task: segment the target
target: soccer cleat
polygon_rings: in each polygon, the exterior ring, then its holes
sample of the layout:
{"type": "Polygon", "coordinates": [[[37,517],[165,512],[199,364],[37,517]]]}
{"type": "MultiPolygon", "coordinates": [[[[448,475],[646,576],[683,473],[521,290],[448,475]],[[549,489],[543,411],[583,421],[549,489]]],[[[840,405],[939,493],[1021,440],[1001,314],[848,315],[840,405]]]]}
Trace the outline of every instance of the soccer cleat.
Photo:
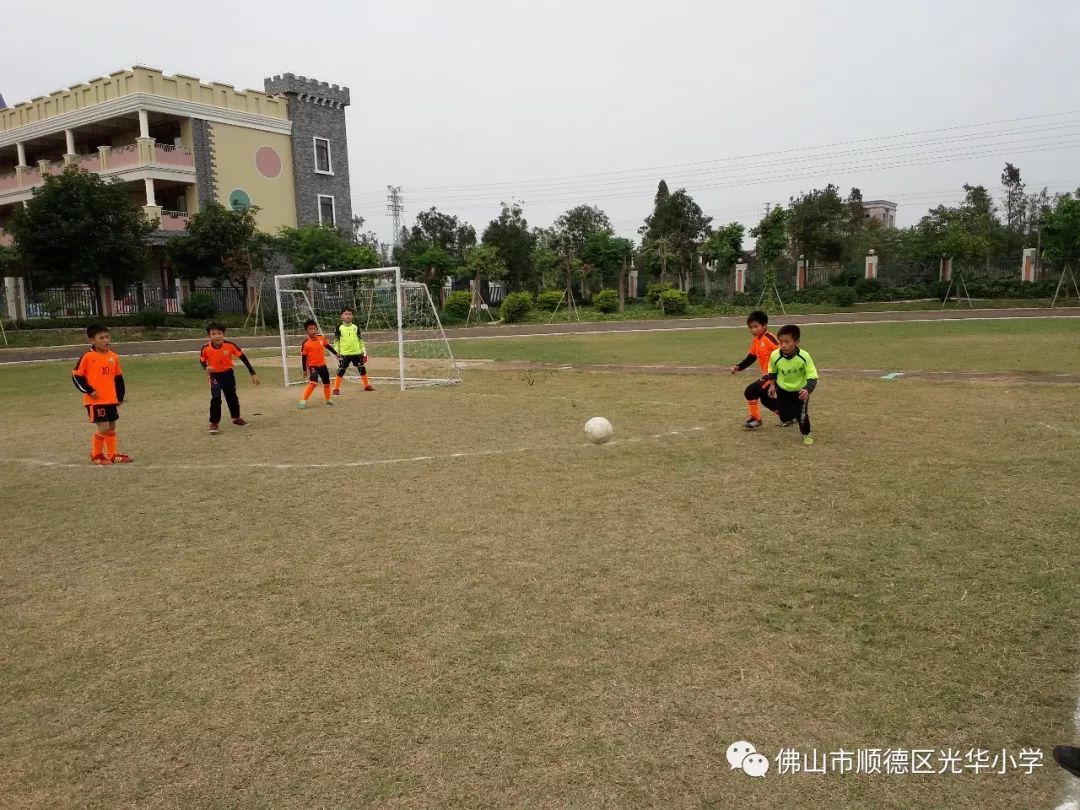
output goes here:
{"type": "Polygon", "coordinates": [[[300,409],[306,409],[307,405],[306,401],[301,401],[299,402],[297,407],[300,409]]]}
{"type": "Polygon", "coordinates": [[[99,454],[91,457],[92,463],[99,465],[107,465],[111,463],[103,454],[99,454]]]}
{"type": "Polygon", "coordinates": [[[796,420],[792,419],[793,420],[786,420],[780,419],[778,426],[783,427],[787,427],[792,425],[796,423],[796,420]]]}
{"type": "Polygon", "coordinates": [[[748,430],[756,429],[762,425],[761,420],[753,418],[749,418],[744,423],[744,427],[748,430]]]}
{"type": "Polygon", "coordinates": [[[127,455],[121,453],[117,453],[110,459],[109,463],[114,464],[131,463],[134,459],[127,455]]]}
{"type": "Polygon", "coordinates": [[[325,402],[326,406],[336,406],[336,404],[333,400],[329,399],[325,400],[325,402]]]}
{"type": "Polygon", "coordinates": [[[808,434],[803,437],[803,445],[808,446],[813,445],[814,441],[812,434],[808,434]]]}
{"type": "Polygon", "coordinates": [[[245,426],[249,424],[245,419],[239,417],[232,420],[233,424],[241,427],[245,426]]]}
{"type": "Polygon", "coordinates": [[[375,391],[374,387],[369,384],[365,385],[363,390],[366,391],[375,391]]]}
{"type": "Polygon", "coordinates": [[[1054,746],[1052,753],[1053,758],[1057,764],[1075,776],[1080,777],[1080,748],[1072,746],[1054,746]]]}
{"type": "Polygon", "coordinates": [[[333,395],[335,396],[339,396],[341,392],[339,392],[341,391],[336,389],[333,391],[333,395]]]}
{"type": "Polygon", "coordinates": [[[219,432],[219,423],[210,423],[209,429],[209,433],[213,435],[219,432]]]}

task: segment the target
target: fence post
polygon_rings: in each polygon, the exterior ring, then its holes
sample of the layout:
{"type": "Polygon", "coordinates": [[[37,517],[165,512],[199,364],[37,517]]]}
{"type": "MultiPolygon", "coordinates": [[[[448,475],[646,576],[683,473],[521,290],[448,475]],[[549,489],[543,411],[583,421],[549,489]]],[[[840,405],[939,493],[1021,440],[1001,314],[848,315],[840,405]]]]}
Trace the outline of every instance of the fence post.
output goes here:
{"type": "Polygon", "coordinates": [[[1035,248],[1028,248],[1023,251],[1022,257],[1021,278],[1022,282],[1030,282],[1032,283],[1036,281],[1035,274],[1036,262],[1039,251],[1035,248]]]}
{"type": "Polygon", "coordinates": [[[99,281],[99,288],[103,311],[98,314],[102,317],[110,317],[114,314],[113,309],[113,288],[111,279],[104,278],[99,281]]]}
{"type": "Polygon", "coordinates": [[[942,281],[947,282],[952,280],[953,261],[952,257],[943,255],[940,260],[939,271],[939,280],[942,281]]]}
{"type": "Polygon", "coordinates": [[[807,281],[807,262],[804,256],[800,255],[799,259],[796,263],[795,286],[795,290],[802,290],[806,287],[807,281]]]}
{"type": "Polygon", "coordinates": [[[865,269],[865,279],[876,279],[878,276],[878,268],[879,258],[875,253],[874,249],[870,249],[866,258],[865,269]]]}
{"type": "Polygon", "coordinates": [[[745,293],[746,274],[748,267],[748,263],[739,263],[735,265],[735,294],[745,293]]]}
{"type": "Polygon", "coordinates": [[[22,321],[26,319],[25,303],[25,290],[23,277],[5,277],[4,284],[7,312],[10,319],[22,321]]]}

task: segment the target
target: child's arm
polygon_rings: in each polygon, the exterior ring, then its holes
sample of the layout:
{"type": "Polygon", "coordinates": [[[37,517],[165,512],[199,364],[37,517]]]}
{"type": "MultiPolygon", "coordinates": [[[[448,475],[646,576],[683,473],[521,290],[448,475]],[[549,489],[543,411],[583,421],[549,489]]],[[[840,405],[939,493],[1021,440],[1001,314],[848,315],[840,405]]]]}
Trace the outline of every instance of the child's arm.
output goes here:
{"type": "Polygon", "coordinates": [[[254,385],[259,385],[260,381],[257,373],[250,362],[249,358],[242,352],[244,351],[240,350],[238,356],[248,371],[254,385]]]}
{"type": "Polygon", "coordinates": [[[324,339],[325,347],[336,357],[340,358],[340,354],[330,342],[324,339]]]}
{"type": "Polygon", "coordinates": [[[86,375],[85,362],[85,355],[77,362],[72,374],[73,385],[81,392],[93,398],[97,396],[95,389],[89,383],[86,375]]]}
{"type": "Polygon", "coordinates": [[[804,352],[805,369],[806,381],[804,389],[799,394],[800,400],[806,401],[816,388],[818,380],[818,372],[811,356],[804,352]]]}
{"type": "Polygon", "coordinates": [[[731,367],[730,373],[735,374],[753,365],[757,359],[753,352],[749,352],[745,358],[737,364],[731,367]]]}

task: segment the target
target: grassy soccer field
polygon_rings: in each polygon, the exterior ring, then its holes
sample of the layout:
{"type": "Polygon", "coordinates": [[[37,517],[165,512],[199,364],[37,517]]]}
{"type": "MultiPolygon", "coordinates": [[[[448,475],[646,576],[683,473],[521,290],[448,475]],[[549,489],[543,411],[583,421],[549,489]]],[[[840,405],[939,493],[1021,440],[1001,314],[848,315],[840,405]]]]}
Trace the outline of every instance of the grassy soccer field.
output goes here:
{"type": "MultiPolygon", "coordinates": [[[[298,388],[284,389],[270,353],[263,353],[260,389],[241,379],[240,400],[252,426],[206,435],[206,384],[192,356],[127,359],[119,446],[137,462],[103,469],[86,462],[90,432],[64,362],[0,367],[0,409],[7,414],[0,567],[0,808],[678,807],[705,808],[1053,808],[1065,794],[1068,778],[1048,759],[1051,745],[1076,740],[1078,569],[1080,426],[1078,386],[1007,377],[993,382],[824,376],[811,408],[817,445],[803,449],[795,428],[743,432],[742,388],[753,378],[699,373],[594,373],[488,364],[467,368],[462,387],[404,393],[347,386],[338,406],[295,410],[298,388]],[[1032,775],[747,776],[728,767],[724,751],[744,738],[772,757],[783,747],[819,752],[864,748],[1043,749],[1046,763],[1032,775]],[[599,447],[583,444],[580,426],[593,414],[614,422],[617,442],[599,447]]],[[[803,341],[822,368],[1078,373],[1079,321],[807,327],[803,341]]],[[[456,342],[458,356],[519,362],[728,365],[746,352],[745,331],[719,330],[456,342]]]]}

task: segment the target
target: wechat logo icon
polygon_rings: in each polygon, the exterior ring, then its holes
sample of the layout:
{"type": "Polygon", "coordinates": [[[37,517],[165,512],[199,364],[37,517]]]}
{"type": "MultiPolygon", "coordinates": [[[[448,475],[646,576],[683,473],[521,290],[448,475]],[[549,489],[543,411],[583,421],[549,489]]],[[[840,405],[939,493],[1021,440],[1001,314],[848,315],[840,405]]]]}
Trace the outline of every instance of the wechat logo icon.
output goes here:
{"type": "Polygon", "coordinates": [[[763,777],[768,772],[770,764],[768,759],[765,755],[758,753],[754,745],[746,741],[737,741],[729,746],[726,753],[727,760],[733,770],[741,770],[750,777],[757,778],[763,777]]]}

